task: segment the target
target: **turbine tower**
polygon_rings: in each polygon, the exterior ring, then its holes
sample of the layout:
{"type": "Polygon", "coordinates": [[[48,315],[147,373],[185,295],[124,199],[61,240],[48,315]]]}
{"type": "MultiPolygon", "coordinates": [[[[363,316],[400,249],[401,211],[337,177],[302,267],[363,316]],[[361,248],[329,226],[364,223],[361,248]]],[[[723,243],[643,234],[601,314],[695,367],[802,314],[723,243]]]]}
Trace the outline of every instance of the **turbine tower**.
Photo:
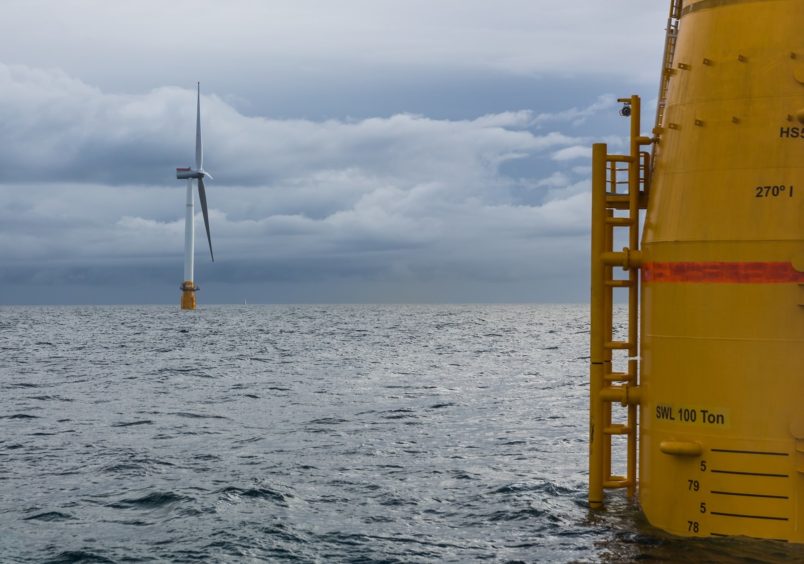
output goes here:
{"type": "Polygon", "coordinates": [[[176,179],[187,179],[186,196],[184,280],[180,287],[182,291],[181,302],[181,309],[196,309],[196,303],[195,292],[199,289],[194,282],[194,206],[193,179],[197,182],[199,198],[212,260],[214,263],[209,224],[208,212],[204,182],[204,177],[213,177],[203,169],[203,150],[201,134],[200,113],[200,83],[197,83],[197,112],[196,133],[195,168],[176,168],[176,179]]]}

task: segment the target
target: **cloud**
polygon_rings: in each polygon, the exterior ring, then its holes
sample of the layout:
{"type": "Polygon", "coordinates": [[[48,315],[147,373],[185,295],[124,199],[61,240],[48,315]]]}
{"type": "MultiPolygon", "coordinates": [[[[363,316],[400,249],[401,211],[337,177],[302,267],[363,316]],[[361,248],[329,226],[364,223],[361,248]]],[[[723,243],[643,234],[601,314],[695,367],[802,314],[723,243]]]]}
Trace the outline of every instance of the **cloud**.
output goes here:
{"type": "Polygon", "coordinates": [[[583,124],[586,120],[602,111],[609,110],[617,105],[617,98],[613,95],[609,94],[605,94],[598,97],[595,102],[581,109],[575,107],[562,111],[551,113],[541,113],[534,117],[531,123],[538,126],[551,123],[570,122],[574,127],[583,124]]]}
{"type": "Polygon", "coordinates": [[[557,150],[551,154],[551,159],[558,161],[567,161],[579,159],[583,159],[590,160],[592,152],[591,146],[585,145],[575,145],[573,146],[567,147],[557,150]]]}
{"type": "MultiPolygon", "coordinates": [[[[406,113],[355,120],[270,119],[243,115],[217,95],[202,95],[205,165],[216,177],[207,184],[211,228],[217,263],[207,266],[199,216],[197,260],[209,282],[225,284],[245,281],[344,278],[384,280],[394,287],[401,280],[512,284],[584,269],[588,215],[588,181],[578,160],[589,155],[588,139],[559,130],[581,120],[591,120],[611,107],[605,96],[585,107],[549,115],[525,109],[451,120],[406,113]],[[532,177],[509,175],[504,168],[511,162],[535,162],[532,177]],[[556,130],[541,131],[550,123],[556,130]]],[[[169,263],[180,269],[183,241],[184,184],[175,180],[173,168],[191,162],[194,138],[194,91],[161,87],[139,95],[107,93],[58,71],[0,64],[0,146],[0,197],[7,204],[0,209],[0,255],[7,266],[0,283],[116,283],[123,279],[155,278],[174,277],[169,263]]]]}
{"type": "MultiPolygon", "coordinates": [[[[338,174],[357,170],[379,182],[382,176],[424,181],[445,173],[445,168],[460,162],[461,170],[453,170],[465,178],[481,178],[494,172],[499,163],[526,156],[535,151],[572,144],[578,139],[555,132],[540,135],[524,130],[533,119],[530,111],[486,115],[472,120],[448,121],[407,114],[353,121],[275,120],[243,116],[217,96],[204,96],[204,129],[208,169],[222,171],[219,180],[230,184],[259,185],[278,179],[292,180],[325,170],[338,174]]],[[[193,92],[174,88],[160,88],[139,96],[106,94],[61,73],[0,64],[0,142],[8,149],[0,154],[0,167],[5,180],[87,181],[114,184],[168,182],[176,165],[188,164],[192,157],[195,118],[193,92]]]]}
{"type": "Polygon", "coordinates": [[[626,121],[617,116],[615,95],[655,91],[667,14],[666,6],[641,0],[621,0],[616,6],[595,0],[558,4],[527,0],[367,0],[268,2],[254,0],[112,3],[101,0],[66,2],[15,2],[0,23],[0,300],[118,300],[122,298],[159,301],[182,274],[184,185],[175,179],[174,168],[193,162],[194,92],[188,87],[201,79],[207,167],[215,176],[208,189],[216,263],[208,262],[200,217],[197,266],[206,302],[226,299],[224,289],[271,287],[270,300],[352,301],[443,300],[585,299],[590,143],[605,141],[613,152],[625,150],[626,121]]]}
{"type": "Polygon", "coordinates": [[[156,76],[160,84],[179,78],[202,76],[207,68],[231,69],[233,80],[259,81],[263,90],[306,76],[332,74],[357,78],[367,70],[392,69],[392,74],[438,71],[459,68],[520,74],[603,74],[619,76],[643,75],[655,81],[668,8],[660,3],[649,5],[643,0],[621,0],[614,11],[607,2],[584,0],[561,4],[526,0],[502,0],[493,3],[462,0],[405,0],[344,0],[334,3],[306,0],[290,2],[179,0],[167,3],[149,0],[124,5],[97,0],[78,0],[67,3],[50,3],[44,11],[40,2],[18,2],[4,16],[0,36],[0,50],[5,60],[66,69],[72,74],[102,79],[107,90],[121,84],[148,83],[156,76]],[[98,57],[98,46],[103,46],[103,57],[98,57]]]}
{"type": "Polygon", "coordinates": [[[540,180],[536,182],[536,187],[562,188],[568,185],[570,181],[568,176],[564,173],[560,171],[556,171],[548,177],[540,180]]]}

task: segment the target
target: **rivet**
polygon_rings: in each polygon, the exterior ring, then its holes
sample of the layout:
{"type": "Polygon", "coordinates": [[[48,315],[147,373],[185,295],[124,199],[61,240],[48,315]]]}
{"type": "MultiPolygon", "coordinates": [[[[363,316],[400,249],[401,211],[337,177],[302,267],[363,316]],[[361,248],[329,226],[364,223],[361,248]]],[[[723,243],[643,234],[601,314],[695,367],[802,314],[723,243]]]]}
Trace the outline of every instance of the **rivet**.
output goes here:
{"type": "Polygon", "coordinates": [[[733,116],[731,120],[733,124],[738,124],[740,123],[740,119],[738,117],[734,116],[733,116]]]}
{"type": "Polygon", "coordinates": [[[695,119],[694,122],[695,125],[700,127],[704,125],[703,121],[699,119],[695,119]]]}
{"type": "Polygon", "coordinates": [[[739,54],[738,57],[738,61],[743,62],[747,62],[748,58],[741,54],[739,54]]]}
{"type": "Polygon", "coordinates": [[[684,70],[688,70],[691,68],[689,64],[680,62],[678,64],[678,68],[684,70]]]}
{"type": "Polygon", "coordinates": [[[795,52],[791,52],[790,54],[790,58],[792,59],[796,59],[797,58],[797,54],[795,52]]]}
{"type": "Polygon", "coordinates": [[[706,58],[703,59],[703,64],[709,66],[713,65],[712,64],[712,62],[710,59],[706,58]]]}
{"type": "Polygon", "coordinates": [[[668,128],[671,129],[675,130],[678,129],[678,125],[675,123],[668,123],[668,128]]]}

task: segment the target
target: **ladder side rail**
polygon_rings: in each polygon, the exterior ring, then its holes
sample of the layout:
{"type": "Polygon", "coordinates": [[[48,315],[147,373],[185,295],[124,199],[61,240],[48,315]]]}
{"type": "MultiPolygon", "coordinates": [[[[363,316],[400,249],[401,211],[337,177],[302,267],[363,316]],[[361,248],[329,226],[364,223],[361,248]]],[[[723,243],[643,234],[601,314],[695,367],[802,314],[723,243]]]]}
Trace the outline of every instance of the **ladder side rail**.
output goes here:
{"type": "Polygon", "coordinates": [[[607,144],[593,144],[592,167],[591,254],[590,260],[591,278],[590,313],[590,430],[589,473],[589,502],[591,509],[603,508],[604,468],[604,439],[605,415],[603,407],[604,402],[599,394],[605,385],[605,363],[606,359],[605,346],[605,267],[602,257],[605,246],[605,219],[607,179],[607,144]]]}
{"type": "Polygon", "coordinates": [[[651,152],[645,151],[640,151],[640,183],[641,187],[640,194],[640,200],[639,204],[640,209],[645,209],[650,192],[650,186],[652,166],[651,152]]]}
{"type": "MultiPolygon", "coordinates": [[[[639,96],[633,95],[631,99],[630,134],[630,152],[631,160],[629,170],[629,217],[631,221],[629,228],[629,252],[639,252],[639,220],[641,177],[641,101],[639,96]]],[[[637,367],[639,328],[639,268],[631,266],[628,271],[629,284],[628,291],[628,370],[630,381],[626,386],[635,386],[637,382],[637,367]]],[[[629,481],[627,493],[629,497],[635,496],[637,463],[636,458],[637,416],[636,405],[629,405],[627,412],[627,424],[629,428],[626,452],[626,476],[629,481]]]]}
{"type": "MultiPolygon", "coordinates": [[[[603,288],[605,305],[604,322],[604,333],[606,342],[614,341],[613,326],[613,287],[607,284],[603,288]]],[[[610,482],[612,478],[612,436],[607,431],[604,435],[604,482],[610,482]]],[[[605,208],[605,234],[604,251],[609,252],[613,250],[614,232],[614,227],[609,220],[614,216],[613,210],[605,208]]],[[[604,367],[604,377],[612,372],[613,349],[607,347],[604,352],[605,356],[604,367]]],[[[603,408],[605,416],[604,429],[609,429],[612,425],[612,402],[603,402],[603,408]]],[[[614,268],[610,265],[604,265],[604,281],[610,281],[613,276],[614,268]]]]}
{"type": "Polygon", "coordinates": [[[676,42],[678,34],[679,21],[681,14],[681,2],[678,0],[671,0],[669,12],[665,32],[665,39],[662,60],[662,67],[660,76],[655,123],[655,127],[661,126],[666,97],[666,93],[671,74],[672,66],[674,61],[676,42]]]}
{"type": "MultiPolygon", "coordinates": [[[[641,122],[640,118],[641,102],[639,96],[631,96],[630,137],[630,152],[631,160],[629,164],[628,184],[629,206],[629,218],[631,222],[629,226],[629,238],[628,245],[631,252],[639,250],[639,204],[640,182],[640,136],[641,122]]],[[[636,357],[638,353],[638,278],[636,269],[629,268],[629,279],[631,283],[629,287],[629,310],[628,327],[629,357],[636,357]]]]}
{"type": "MultiPolygon", "coordinates": [[[[637,475],[637,459],[638,453],[637,449],[638,439],[638,405],[629,401],[627,409],[627,419],[630,430],[627,439],[627,460],[626,477],[628,481],[627,494],[628,498],[632,498],[636,495],[637,475]]],[[[635,359],[629,359],[629,373],[633,379],[627,386],[636,386],[637,365],[638,361],[635,359]]]]}
{"type": "MultiPolygon", "coordinates": [[[[666,27],[664,50],[662,58],[662,66],[660,76],[656,111],[654,123],[654,135],[659,135],[662,125],[666,108],[666,98],[672,73],[676,47],[679,30],[679,25],[682,12],[683,0],[671,0],[669,12],[666,27]]],[[[653,145],[651,152],[652,156],[655,155],[656,145],[653,145]]]]}

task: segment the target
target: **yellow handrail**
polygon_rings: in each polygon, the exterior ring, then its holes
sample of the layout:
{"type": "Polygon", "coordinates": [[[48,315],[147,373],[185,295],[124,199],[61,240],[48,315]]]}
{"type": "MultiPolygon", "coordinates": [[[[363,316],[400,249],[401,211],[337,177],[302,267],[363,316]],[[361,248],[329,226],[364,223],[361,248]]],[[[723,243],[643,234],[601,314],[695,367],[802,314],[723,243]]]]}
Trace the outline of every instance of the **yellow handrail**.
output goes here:
{"type": "Polygon", "coordinates": [[[646,206],[650,161],[650,155],[641,148],[652,141],[640,135],[640,97],[632,96],[620,100],[630,111],[630,138],[629,155],[609,155],[605,144],[593,144],[591,258],[590,342],[590,444],[589,467],[589,503],[592,508],[602,508],[605,488],[625,488],[629,497],[635,494],[637,482],[637,412],[640,396],[637,372],[638,341],[639,271],[641,256],[639,249],[639,210],[646,206]],[[615,339],[613,333],[613,290],[623,287],[628,293],[628,338],[624,341],[615,339]],[[626,477],[612,475],[612,435],[626,435],[626,477]],[[628,246],[620,251],[613,250],[615,228],[628,229],[628,246]],[[614,372],[613,363],[616,351],[625,351],[627,368],[626,372],[614,372]],[[612,404],[618,402],[626,408],[626,419],[624,423],[613,421],[612,404]],[[628,272],[628,279],[614,278],[614,267],[621,267],[628,272]],[[618,186],[627,186],[627,193],[617,193],[618,186]],[[627,163],[627,168],[618,168],[618,163],[627,163]],[[628,215],[615,215],[615,209],[628,215]],[[628,174],[625,181],[620,179],[623,173],[628,174]]]}

